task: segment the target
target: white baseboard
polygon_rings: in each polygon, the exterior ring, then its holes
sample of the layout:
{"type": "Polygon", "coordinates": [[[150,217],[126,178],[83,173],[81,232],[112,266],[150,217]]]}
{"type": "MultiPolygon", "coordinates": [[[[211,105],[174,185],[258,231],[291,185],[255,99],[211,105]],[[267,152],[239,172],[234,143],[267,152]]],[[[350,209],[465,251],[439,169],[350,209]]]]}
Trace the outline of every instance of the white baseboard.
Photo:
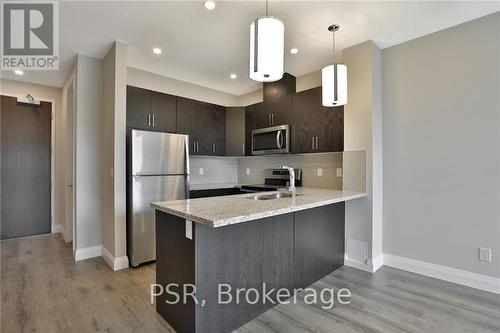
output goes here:
{"type": "Polygon", "coordinates": [[[384,254],[381,254],[371,260],[371,264],[372,272],[376,272],[379,269],[384,265],[384,254]]]}
{"type": "Polygon", "coordinates": [[[89,247],[80,249],[76,249],[75,254],[75,261],[78,261],[87,259],[101,256],[102,250],[102,246],[98,245],[100,246],[89,247]]]}
{"type": "Polygon", "coordinates": [[[364,261],[360,261],[354,260],[349,258],[347,254],[346,253],[344,260],[344,265],[365,271],[372,273],[376,272],[378,269],[382,267],[384,262],[383,260],[383,256],[382,254],[378,256],[374,259],[368,259],[364,261]]]}
{"type": "Polygon", "coordinates": [[[500,278],[492,277],[454,268],[421,261],[389,254],[383,254],[383,261],[384,265],[423,275],[447,281],[490,292],[500,294],[500,278]]]}
{"type": "Polygon", "coordinates": [[[372,272],[372,270],[368,263],[361,262],[356,260],[352,260],[347,258],[344,258],[344,265],[347,266],[361,270],[368,272],[372,272]]]}
{"type": "Polygon", "coordinates": [[[64,226],[60,224],[55,224],[57,225],[52,225],[51,232],[52,233],[63,233],[64,231],[64,226]]]}
{"type": "Polygon", "coordinates": [[[118,257],[114,257],[103,245],[102,250],[102,256],[104,260],[110,267],[114,271],[124,269],[129,267],[129,263],[128,258],[127,256],[118,257]]]}

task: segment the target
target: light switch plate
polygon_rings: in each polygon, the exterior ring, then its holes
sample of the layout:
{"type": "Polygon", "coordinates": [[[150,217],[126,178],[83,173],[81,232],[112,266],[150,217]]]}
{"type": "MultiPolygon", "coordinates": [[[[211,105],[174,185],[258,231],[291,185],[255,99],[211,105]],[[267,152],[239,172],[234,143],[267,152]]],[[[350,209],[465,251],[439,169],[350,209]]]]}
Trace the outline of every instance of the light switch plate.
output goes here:
{"type": "Polygon", "coordinates": [[[185,237],[192,240],[193,235],[192,232],[192,224],[193,222],[189,220],[185,220],[185,237]]]}
{"type": "Polygon", "coordinates": [[[203,168],[199,168],[199,175],[204,175],[204,169],[203,168]]]}
{"type": "Polygon", "coordinates": [[[479,259],[482,261],[491,262],[492,260],[492,253],[490,248],[487,248],[479,247],[479,259]]]}
{"type": "Polygon", "coordinates": [[[342,168],[336,168],[336,177],[342,177],[342,172],[343,174],[342,170],[343,172],[342,168]]]}
{"type": "Polygon", "coordinates": [[[250,168],[246,168],[246,175],[250,175],[250,168]]]}
{"type": "Polygon", "coordinates": [[[317,175],[318,177],[322,177],[323,175],[323,169],[322,168],[318,168],[317,171],[317,175]]]}

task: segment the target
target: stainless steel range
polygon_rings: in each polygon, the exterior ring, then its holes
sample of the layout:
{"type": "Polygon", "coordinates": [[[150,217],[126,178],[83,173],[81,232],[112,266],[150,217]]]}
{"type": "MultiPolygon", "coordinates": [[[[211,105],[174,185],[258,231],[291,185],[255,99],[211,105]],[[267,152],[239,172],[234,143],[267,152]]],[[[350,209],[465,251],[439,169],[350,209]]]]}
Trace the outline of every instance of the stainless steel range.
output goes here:
{"type": "MultiPolygon", "coordinates": [[[[289,171],[282,169],[265,169],[265,177],[264,184],[259,184],[245,185],[241,186],[241,192],[254,192],[271,191],[275,191],[279,189],[289,187],[289,171]]],[[[302,186],[302,170],[294,168],[295,176],[295,186],[298,187],[302,186]]]]}

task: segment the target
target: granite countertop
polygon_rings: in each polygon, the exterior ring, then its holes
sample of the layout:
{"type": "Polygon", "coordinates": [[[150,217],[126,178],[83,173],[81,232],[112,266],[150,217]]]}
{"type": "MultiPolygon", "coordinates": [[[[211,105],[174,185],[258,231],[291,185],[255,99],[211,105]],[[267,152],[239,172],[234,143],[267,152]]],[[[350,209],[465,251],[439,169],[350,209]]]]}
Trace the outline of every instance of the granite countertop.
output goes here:
{"type": "Polygon", "coordinates": [[[213,227],[220,227],[229,225],[298,211],[346,201],[358,198],[365,197],[367,193],[359,192],[355,192],[327,189],[298,187],[295,191],[296,195],[292,197],[267,200],[252,200],[247,198],[257,195],[268,195],[287,191],[287,190],[215,197],[180,200],[152,203],[150,206],[164,212],[213,227]]]}

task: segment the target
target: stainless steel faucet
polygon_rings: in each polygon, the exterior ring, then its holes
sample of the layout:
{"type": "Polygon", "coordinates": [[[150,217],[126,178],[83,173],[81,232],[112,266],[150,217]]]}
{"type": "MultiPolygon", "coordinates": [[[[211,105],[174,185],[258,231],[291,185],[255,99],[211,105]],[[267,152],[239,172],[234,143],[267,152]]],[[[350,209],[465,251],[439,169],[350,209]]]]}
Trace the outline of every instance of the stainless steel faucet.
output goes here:
{"type": "Polygon", "coordinates": [[[293,168],[288,166],[278,166],[279,169],[285,169],[289,171],[289,178],[290,176],[289,185],[289,191],[295,191],[295,172],[293,168]]]}

